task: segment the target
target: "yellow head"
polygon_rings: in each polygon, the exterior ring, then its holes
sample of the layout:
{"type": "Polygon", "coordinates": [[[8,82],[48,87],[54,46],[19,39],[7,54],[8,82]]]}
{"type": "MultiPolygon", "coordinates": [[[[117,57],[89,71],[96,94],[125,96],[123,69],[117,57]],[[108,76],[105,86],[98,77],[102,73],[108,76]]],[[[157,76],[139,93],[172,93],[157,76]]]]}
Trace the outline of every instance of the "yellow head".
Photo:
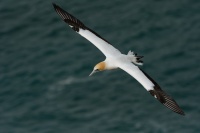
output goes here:
{"type": "Polygon", "coordinates": [[[105,62],[101,62],[96,65],[95,66],[92,72],[89,76],[90,76],[95,73],[101,71],[105,70],[106,66],[105,62]]]}

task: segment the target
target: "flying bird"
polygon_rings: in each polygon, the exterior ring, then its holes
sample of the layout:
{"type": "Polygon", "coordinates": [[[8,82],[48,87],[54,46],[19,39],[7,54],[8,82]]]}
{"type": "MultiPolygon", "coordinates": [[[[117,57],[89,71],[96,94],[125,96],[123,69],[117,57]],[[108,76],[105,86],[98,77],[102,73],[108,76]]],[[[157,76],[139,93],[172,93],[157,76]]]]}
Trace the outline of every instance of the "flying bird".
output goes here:
{"type": "Polygon", "coordinates": [[[172,97],[170,97],[167,93],[163,91],[159,85],[148,75],[137,66],[143,64],[143,61],[140,59],[144,56],[139,56],[135,53],[131,51],[130,50],[126,56],[126,54],[122,54],[119,50],[112,46],[110,43],[95,32],[86,26],[79,20],[67,12],[57,5],[53,3],[54,8],[57,13],[62,19],[65,22],[76,32],[85,38],[96,46],[106,57],[106,59],[96,65],[95,66],[93,70],[89,76],[93,75],[94,73],[106,70],[117,69],[119,68],[123,70],[129,74],[139,82],[150,94],[168,108],[177,113],[181,115],[185,115],[181,108],[179,106],[172,97]]]}

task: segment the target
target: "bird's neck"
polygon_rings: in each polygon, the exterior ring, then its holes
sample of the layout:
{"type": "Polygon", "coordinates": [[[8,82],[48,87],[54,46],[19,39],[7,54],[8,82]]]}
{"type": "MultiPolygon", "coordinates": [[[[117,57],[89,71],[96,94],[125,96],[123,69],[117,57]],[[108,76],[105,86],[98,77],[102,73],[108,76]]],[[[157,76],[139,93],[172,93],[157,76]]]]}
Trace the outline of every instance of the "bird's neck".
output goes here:
{"type": "Polygon", "coordinates": [[[105,62],[105,70],[110,70],[118,68],[112,60],[107,60],[103,61],[105,62]]]}

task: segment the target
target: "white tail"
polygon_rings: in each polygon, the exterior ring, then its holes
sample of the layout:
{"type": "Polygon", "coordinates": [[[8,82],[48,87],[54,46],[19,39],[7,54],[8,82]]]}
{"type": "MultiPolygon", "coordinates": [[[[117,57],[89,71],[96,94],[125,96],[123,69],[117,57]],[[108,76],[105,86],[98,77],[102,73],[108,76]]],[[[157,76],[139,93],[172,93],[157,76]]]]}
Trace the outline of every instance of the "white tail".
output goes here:
{"type": "Polygon", "coordinates": [[[127,55],[131,62],[138,65],[143,65],[143,61],[139,59],[143,58],[143,56],[137,56],[137,53],[134,53],[134,52],[130,50],[127,55]]]}

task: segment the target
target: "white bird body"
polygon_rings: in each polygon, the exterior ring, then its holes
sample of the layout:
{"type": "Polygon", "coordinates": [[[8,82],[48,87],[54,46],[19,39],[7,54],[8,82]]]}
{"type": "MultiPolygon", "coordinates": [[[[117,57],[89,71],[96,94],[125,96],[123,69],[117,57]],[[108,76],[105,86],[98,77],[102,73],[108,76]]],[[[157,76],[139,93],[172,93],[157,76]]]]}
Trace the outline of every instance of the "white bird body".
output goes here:
{"type": "Polygon", "coordinates": [[[174,99],[173,99],[163,91],[157,83],[148,75],[137,66],[135,65],[142,65],[142,61],[140,59],[144,56],[137,56],[137,54],[132,53],[134,52],[129,51],[127,55],[121,53],[118,49],[114,48],[111,44],[96,33],[92,30],[87,27],[79,20],[55,4],[53,4],[54,7],[56,11],[60,16],[72,29],[85,38],[95,45],[106,57],[106,59],[95,66],[94,69],[90,75],[98,71],[108,70],[120,68],[129,74],[139,82],[140,82],[143,87],[153,96],[164,105],[173,111],[179,114],[184,115],[184,113],[175,101],[174,99]]]}

